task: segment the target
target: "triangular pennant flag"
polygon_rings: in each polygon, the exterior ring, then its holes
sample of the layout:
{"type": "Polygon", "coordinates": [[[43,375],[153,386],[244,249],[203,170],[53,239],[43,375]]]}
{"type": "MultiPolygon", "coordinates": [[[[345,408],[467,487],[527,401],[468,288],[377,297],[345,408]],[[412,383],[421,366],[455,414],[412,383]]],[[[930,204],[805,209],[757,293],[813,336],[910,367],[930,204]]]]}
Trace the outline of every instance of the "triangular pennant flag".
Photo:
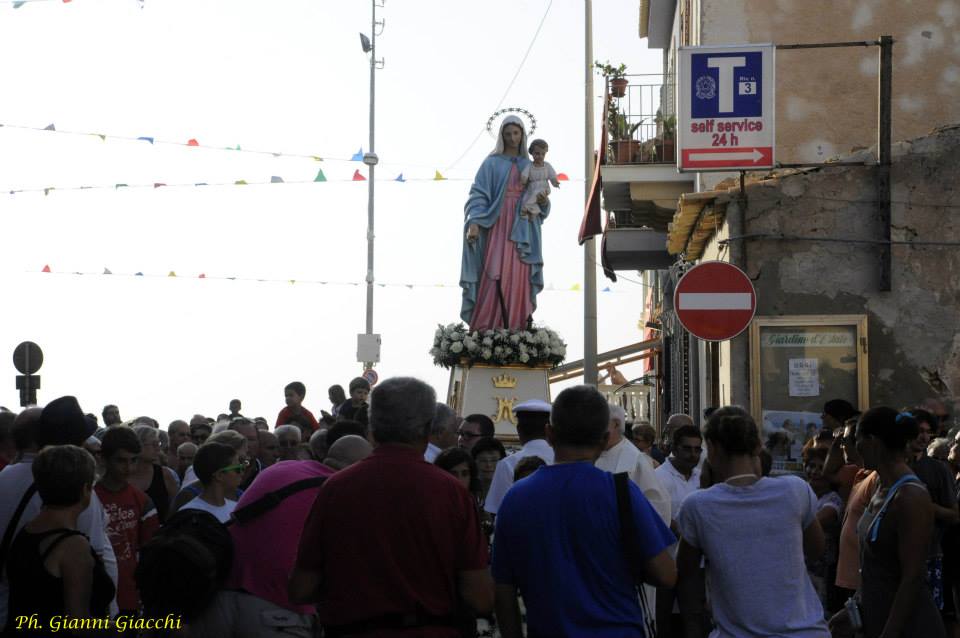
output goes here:
{"type": "Polygon", "coordinates": [[[239,144],[234,148],[230,150],[240,151],[242,150],[240,145],[239,144]]]}
{"type": "Polygon", "coordinates": [[[50,269],[49,265],[45,265],[42,270],[41,272],[44,273],[51,273],[51,269],[50,269]]]}
{"type": "Polygon", "coordinates": [[[295,284],[295,281],[297,280],[291,279],[289,281],[290,284],[295,284]]]}
{"type": "Polygon", "coordinates": [[[366,178],[362,175],[360,173],[359,169],[357,169],[354,174],[352,178],[352,181],[366,181],[366,178]]]}
{"type": "Polygon", "coordinates": [[[569,177],[564,173],[560,173],[558,174],[557,175],[557,180],[560,181],[569,181],[569,177]]]}
{"type": "Polygon", "coordinates": [[[96,134],[101,140],[105,142],[107,136],[104,134],[96,134]]]}
{"type": "Polygon", "coordinates": [[[319,156],[314,156],[316,155],[310,157],[315,161],[322,162],[323,160],[323,158],[319,156]]]}
{"type": "Polygon", "coordinates": [[[56,131],[55,127],[56,126],[52,123],[48,125],[42,130],[49,131],[56,131]]]}
{"type": "Polygon", "coordinates": [[[55,190],[55,187],[47,187],[43,189],[44,191],[44,195],[47,196],[51,191],[55,190]]]}
{"type": "Polygon", "coordinates": [[[328,180],[327,179],[324,174],[322,169],[320,169],[317,174],[313,181],[316,182],[325,182],[328,180]]]}
{"type": "Polygon", "coordinates": [[[271,155],[276,158],[282,157],[283,155],[282,153],[276,152],[272,152],[271,155]]]}
{"type": "Polygon", "coordinates": [[[363,151],[362,147],[351,157],[351,161],[362,161],[363,159],[363,151]]]}
{"type": "Polygon", "coordinates": [[[17,9],[21,7],[25,4],[27,0],[15,0],[13,3],[13,9],[17,9]]]}
{"type": "Polygon", "coordinates": [[[110,269],[105,267],[103,273],[101,274],[106,275],[110,275],[114,274],[109,270],[110,269]]]}
{"type": "Polygon", "coordinates": [[[600,292],[611,292],[611,291],[610,287],[606,287],[600,292]]]}
{"type": "Polygon", "coordinates": [[[192,138],[191,139],[187,141],[186,145],[188,146],[197,147],[199,146],[199,142],[196,139],[192,138]]]}
{"type": "Polygon", "coordinates": [[[140,141],[145,141],[150,143],[151,145],[154,144],[154,138],[152,137],[143,136],[136,138],[140,141]]]}
{"type": "Polygon", "coordinates": [[[128,184],[122,183],[117,183],[119,184],[115,184],[115,189],[118,189],[122,187],[128,187],[128,184]]]}
{"type": "Polygon", "coordinates": [[[581,288],[580,284],[573,284],[570,289],[572,291],[579,291],[582,289],[581,288]]]}
{"type": "Polygon", "coordinates": [[[168,275],[168,277],[176,277],[176,273],[174,271],[170,271],[168,275]]]}
{"type": "Polygon", "coordinates": [[[434,181],[440,181],[448,179],[446,178],[437,170],[435,173],[434,181]]]}
{"type": "Polygon", "coordinates": [[[203,273],[202,273],[197,277],[200,279],[205,279],[206,277],[207,276],[203,273]]]}
{"type": "Polygon", "coordinates": [[[165,183],[161,183],[157,182],[159,183],[154,183],[153,186],[156,190],[156,188],[167,186],[166,185],[165,183]]]}
{"type": "Polygon", "coordinates": [[[145,275],[141,272],[136,272],[134,276],[144,277],[143,276],[145,275]]]}
{"type": "Polygon", "coordinates": [[[205,183],[195,183],[194,186],[206,186],[209,184],[205,183]]]}
{"type": "Polygon", "coordinates": [[[271,176],[270,181],[270,183],[284,183],[284,181],[282,177],[278,176],[271,176]]]}
{"type": "Polygon", "coordinates": [[[247,185],[247,182],[244,180],[243,179],[235,181],[234,185],[247,185]]]}
{"type": "Polygon", "coordinates": [[[395,180],[396,181],[400,182],[404,182],[406,181],[403,175],[403,173],[400,173],[395,180]]]}

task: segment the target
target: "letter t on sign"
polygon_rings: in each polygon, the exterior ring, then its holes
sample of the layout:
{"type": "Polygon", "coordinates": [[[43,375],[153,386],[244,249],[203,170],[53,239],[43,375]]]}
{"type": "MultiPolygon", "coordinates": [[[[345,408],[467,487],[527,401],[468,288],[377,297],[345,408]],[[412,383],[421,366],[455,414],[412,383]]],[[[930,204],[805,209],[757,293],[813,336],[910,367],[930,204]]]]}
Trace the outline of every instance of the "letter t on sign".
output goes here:
{"type": "Polygon", "coordinates": [[[734,112],[734,92],[733,72],[736,67],[742,67],[746,65],[746,57],[710,57],[707,62],[708,68],[717,68],[719,71],[718,94],[718,112],[734,112]]]}

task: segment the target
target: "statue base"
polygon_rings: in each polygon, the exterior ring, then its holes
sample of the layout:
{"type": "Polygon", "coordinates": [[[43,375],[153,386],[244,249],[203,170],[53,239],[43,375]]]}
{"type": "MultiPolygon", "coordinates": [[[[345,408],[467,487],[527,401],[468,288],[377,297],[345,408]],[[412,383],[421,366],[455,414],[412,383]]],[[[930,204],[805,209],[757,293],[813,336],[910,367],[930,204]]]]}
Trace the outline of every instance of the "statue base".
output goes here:
{"type": "Polygon", "coordinates": [[[544,366],[532,367],[520,365],[503,365],[499,366],[476,364],[471,366],[459,365],[452,367],[448,389],[447,403],[461,416],[479,413],[489,416],[495,423],[495,436],[503,442],[515,444],[518,440],[515,417],[512,410],[516,404],[533,399],[551,402],[548,378],[548,372],[553,366],[549,364],[544,366]]]}

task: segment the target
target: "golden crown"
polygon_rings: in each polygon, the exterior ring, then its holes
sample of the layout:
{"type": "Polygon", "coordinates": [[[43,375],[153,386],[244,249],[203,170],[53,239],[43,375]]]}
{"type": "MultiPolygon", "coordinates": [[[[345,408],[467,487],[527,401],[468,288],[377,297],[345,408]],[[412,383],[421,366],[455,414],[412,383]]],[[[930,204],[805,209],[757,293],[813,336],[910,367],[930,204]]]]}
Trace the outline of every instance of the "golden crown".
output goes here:
{"type": "Polygon", "coordinates": [[[495,388],[515,388],[518,382],[516,378],[503,373],[499,376],[492,377],[492,382],[495,388]]]}

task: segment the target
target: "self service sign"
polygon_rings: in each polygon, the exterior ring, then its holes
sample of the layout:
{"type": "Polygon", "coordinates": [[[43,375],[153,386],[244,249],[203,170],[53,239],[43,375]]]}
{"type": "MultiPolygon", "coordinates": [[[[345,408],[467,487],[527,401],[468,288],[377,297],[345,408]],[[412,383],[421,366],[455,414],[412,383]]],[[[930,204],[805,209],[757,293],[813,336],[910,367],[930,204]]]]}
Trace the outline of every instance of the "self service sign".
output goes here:
{"type": "Polygon", "coordinates": [[[680,52],[680,75],[677,83],[678,111],[678,167],[679,171],[742,170],[773,168],[774,161],[774,44],[709,47],[681,47],[680,52]]]}

